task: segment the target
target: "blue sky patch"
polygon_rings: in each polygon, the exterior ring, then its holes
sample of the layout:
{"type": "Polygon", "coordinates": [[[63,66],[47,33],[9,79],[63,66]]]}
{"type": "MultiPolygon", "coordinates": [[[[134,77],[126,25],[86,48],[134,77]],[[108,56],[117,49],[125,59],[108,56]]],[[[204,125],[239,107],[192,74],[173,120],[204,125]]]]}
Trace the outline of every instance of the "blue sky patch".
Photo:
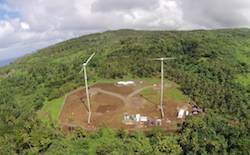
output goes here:
{"type": "Polygon", "coordinates": [[[6,10],[4,7],[5,4],[7,4],[7,0],[0,0],[0,20],[3,20],[13,18],[19,17],[19,13],[15,11],[6,10]]]}

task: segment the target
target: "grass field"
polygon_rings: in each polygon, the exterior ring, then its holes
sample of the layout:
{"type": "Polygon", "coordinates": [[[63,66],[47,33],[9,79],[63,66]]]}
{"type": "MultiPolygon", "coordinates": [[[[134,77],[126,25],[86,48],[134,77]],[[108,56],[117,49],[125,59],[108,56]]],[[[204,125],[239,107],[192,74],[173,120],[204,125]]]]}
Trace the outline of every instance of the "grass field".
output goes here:
{"type": "MultiPolygon", "coordinates": [[[[187,101],[188,97],[183,94],[182,91],[180,91],[178,87],[179,87],[176,83],[169,81],[165,80],[164,83],[165,83],[164,92],[164,98],[167,100],[169,100],[177,102],[183,102],[187,101]]],[[[158,91],[156,91],[152,88],[144,90],[141,93],[143,96],[154,103],[159,101],[160,97],[160,90],[158,91]]],[[[151,84],[156,83],[158,83],[159,85],[159,80],[153,80],[151,84]]]]}
{"type": "Polygon", "coordinates": [[[60,98],[45,102],[44,105],[40,111],[38,111],[38,116],[42,121],[47,122],[51,119],[51,121],[56,122],[58,118],[59,113],[64,101],[64,97],[65,96],[61,97],[60,98]]]}
{"type": "Polygon", "coordinates": [[[165,93],[167,98],[171,100],[173,100],[177,102],[182,102],[187,101],[188,97],[187,99],[187,95],[186,97],[179,89],[175,87],[176,88],[171,88],[166,91],[166,93],[165,93]]]}

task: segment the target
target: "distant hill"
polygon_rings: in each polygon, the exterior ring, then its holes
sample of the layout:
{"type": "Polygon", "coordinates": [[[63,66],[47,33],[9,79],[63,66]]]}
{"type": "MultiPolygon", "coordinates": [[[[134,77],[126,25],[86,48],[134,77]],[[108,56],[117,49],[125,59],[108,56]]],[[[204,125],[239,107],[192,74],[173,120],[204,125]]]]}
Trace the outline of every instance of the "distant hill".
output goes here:
{"type": "Polygon", "coordinates": [[[9,64],[15,60],[15,58],[10,58],[12,59],[0,60],[0,67],[2,67],[9,64]]]}
{"type": "MultiPolygon", "coordinates": [[[[20,59],[14,64],[6,68],[10,68],[14,66],[18,68],[24,65],[29,68],[42,63],[44,67],[53,64],[59,65],[62,64],[68,64],[70,65],[75,64],[79,65],[85,58],[93,52],[97,52],[98,63],[103,63],[101,68],[109,66],[111,58],[113,63],[123,63],[123,65],[114,64],[120,69],[110,68],[108,69],[113,73],[113,77],[120,76],[125,76],[129,74],[128,67],[123,61],[126,61],[129,57],[141,59],[147,57],[172,56],[179,56],[193,58],[192,62],[198,65],[207,62],[211,62],[211,66],[215,62],[219,61],[226,65],[234,65],[238,63],[244,66],[250,66],[250,29],[230,29],[208,30],[180,31],[140,31],[125,29],[124,30],[110,31],[102,33],[97,33],[83,36],[78,38],[74,38],[48,47],[37,51],[36,53],[26,56],[20,59]],[[112,60],[115,56],[117,59],[112,60]],[[144,56],[139,58],[138,56],[144,56]],[[28,64],[34,64],[32,65],[27,65],[28,64]],[[128,58],[123,58],[124,56],[128,58]]],[[[235,74],[235,81],[245,86],[250,84],[249,76],[249,71],[247,68],[244,72],[235,74]]],[[[12,59],[0,62],[0,67],[13,61],[12,59]]],[[[134,64],[141,63],[138,61],[132,63],[134,64]]],[[[132,75],[138,75],[134,71],[132,75]]],[[[139,73],[140,74],[144,76],[145,73],[139,73]]],[[[105,76],[106,72],[101,74],[105,76]]],[[[144,71],[143,67],[140,71],[144,71]]]]}

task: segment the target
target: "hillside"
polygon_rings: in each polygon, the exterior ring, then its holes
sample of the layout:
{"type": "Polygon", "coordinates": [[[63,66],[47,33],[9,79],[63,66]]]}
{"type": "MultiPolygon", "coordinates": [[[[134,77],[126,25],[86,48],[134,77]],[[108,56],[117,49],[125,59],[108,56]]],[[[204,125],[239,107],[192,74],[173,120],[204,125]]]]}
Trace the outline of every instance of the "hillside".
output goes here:
{"type": "MultiPolygon", "coordinates": [[[[125,145],[131,152],[132,140],[139,141],[137,136],[143,137],[139,147],[144,148],[149,151],[155,150],[156,143],[168,146],[177,147],[179,152],[186,154],[213,153],[223,153],[248,154],[250,126],[249,122],[250,90],[250,29],[223,29],[218,30],[174,31],[144,31],[126,30],[110,31],[88,35],[66,41],[40,50],[35,53],[19,59],[7,66],[0,69],[0,138],[0,151],[7,151],[22,152],[29,151],[52,152],[65,143],[56,144],[59,139],[67,143],[66,150],[74,149],[75,142],[79,146],[84,145],[87,150],[92,148],[94,138],[99,140],[100,149],[106,148],[111,153],[107,148],[113,145],[113,141],[120,141],[116,144],[125,145]],[[44,104],[54,99],[60,98],[68,92],[84,84],[80,72],[82,62],[93,52],[97,52],[88,69],[91,83],[105,79],[140,78],[146,78],[159,77],[160,64],[148,60],[153,57],[170,56],[178,58],[174,61],[165,64],[166,78],[177,83],[184,94],[188,96],[198,105],[206,110],[205,117],[194,118],[190,117],[183,125],[180,133],[170,136],[160,133],[161,141],[151,138],[158,135],[144,136],[140,135],[133,136],[123,135],[131,142],[127,144],[113,132],[109,138],[115,140],[108,143],[104,147],[102,142],[111,131],[100,131],[100,138],[86,135],[79,138],[68,140],[52,125],[48,127],[37,119],[36,111],[40,110],[44,104]],[[86,136],[90,144],[83,144],[83,140],[86,136]]],[[[98,146],[93,147],[98,151],[98,146]]],[[[119,145],[113,148],[119,149],[119,145]]]]}
{"type": "Polygon", "coordinates": [[[2,67],[9,64],[15,60],[14,58],[10,58],[12,59],[0,60],[0,67],[2,67]]]}

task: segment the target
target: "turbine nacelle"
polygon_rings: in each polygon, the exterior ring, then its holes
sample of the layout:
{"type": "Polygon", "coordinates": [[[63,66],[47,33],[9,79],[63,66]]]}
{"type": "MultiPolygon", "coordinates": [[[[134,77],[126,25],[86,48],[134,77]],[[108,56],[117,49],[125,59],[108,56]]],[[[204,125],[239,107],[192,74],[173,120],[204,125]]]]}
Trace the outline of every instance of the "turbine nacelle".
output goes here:
{"type": "Polygon", "coordinates": [[[164,57],[160,58],[153,58],[149,60],[160,60],[158,61],[170,60],[177,59],[173,57],[164,57]]]}
{"type": "Polygon", "coordinates": [[[82,73],[83,72],[85,67],[87,66],[89,62],[95,54],[94,52],[87,60],[86,62],[82,64],[82,67],[79,73],[82,73]]]}

